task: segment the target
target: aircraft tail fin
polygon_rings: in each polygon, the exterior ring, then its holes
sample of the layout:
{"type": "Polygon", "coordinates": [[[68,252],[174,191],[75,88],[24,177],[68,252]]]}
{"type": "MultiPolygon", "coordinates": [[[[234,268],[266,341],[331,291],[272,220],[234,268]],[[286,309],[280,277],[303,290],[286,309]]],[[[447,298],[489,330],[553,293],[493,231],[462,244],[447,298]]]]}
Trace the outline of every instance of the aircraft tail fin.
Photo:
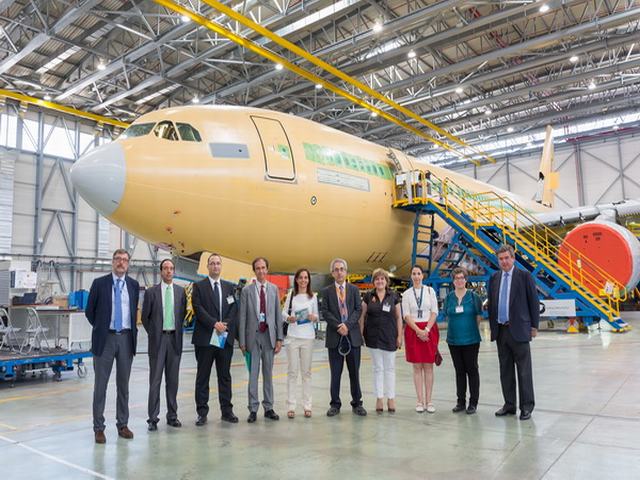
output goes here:
{"type": "Polygon", "coordinates": [[[553,137],[553,129],[549,124],[546,128],[546,134],[540,163],[538,181],[538,187],[535,200],[545,206],[552,207],[554,202],[554,192],[557,188],[559,183],[559,177],[558,172],[552,171],[553,167],[554,154],[553,137]]]}

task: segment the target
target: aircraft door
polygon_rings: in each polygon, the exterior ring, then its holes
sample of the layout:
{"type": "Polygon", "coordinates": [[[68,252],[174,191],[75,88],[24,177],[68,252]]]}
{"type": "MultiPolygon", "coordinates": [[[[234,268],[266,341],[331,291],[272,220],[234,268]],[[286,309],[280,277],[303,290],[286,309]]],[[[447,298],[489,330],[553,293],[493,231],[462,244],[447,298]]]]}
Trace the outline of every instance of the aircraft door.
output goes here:
{"type": "Polygon", "coordinates": [[[291,181],[295,180],[295,166],[292,149],[283,126],[278,120],[256,116],[250,116],[257,130],[261,141],[265,162],[265,168],[266,174],[268,179],[291,181]]]}

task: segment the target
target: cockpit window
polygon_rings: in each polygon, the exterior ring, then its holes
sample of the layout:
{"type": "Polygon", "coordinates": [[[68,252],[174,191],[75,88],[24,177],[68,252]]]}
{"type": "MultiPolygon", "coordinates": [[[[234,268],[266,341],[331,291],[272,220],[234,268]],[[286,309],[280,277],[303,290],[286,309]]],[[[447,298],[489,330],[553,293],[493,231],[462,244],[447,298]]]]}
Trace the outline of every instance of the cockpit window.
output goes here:
{"type": "Polygon", "coordinates": [[[172,141],[179,141],[178,134],[174,125],[171,121],[163,121],[159,122],[153,130],[154,134],[158,137],[172,141]]]}
{"type": "Polygon", "coordinates": [[[144,136],[150,133],[156,123],[141,123],[139,124],[135,124],[130,126],[121,134],[120,138],[124,139],[137,137],[144,136]]]}
{"type": "Polygon", "coordinates": [[[198,131],[193,127],[189,124],[183,123],[177,123],[177,128],[179,132],[180,136],[183,141],[190,141],[201,142],[201,137],[198,131]]]}

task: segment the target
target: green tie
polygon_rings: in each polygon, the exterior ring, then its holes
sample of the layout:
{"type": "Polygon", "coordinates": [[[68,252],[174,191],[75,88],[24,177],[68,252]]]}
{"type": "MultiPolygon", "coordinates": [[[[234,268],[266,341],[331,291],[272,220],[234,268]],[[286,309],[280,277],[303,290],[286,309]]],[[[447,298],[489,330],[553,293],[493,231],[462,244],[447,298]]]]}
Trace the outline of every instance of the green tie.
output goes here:
{"type": "Polygon", "coordinates": [[[165,288],[164,316],[163,317],[163,330],[175,330],[174,313],[172,285],[165,288]]]}

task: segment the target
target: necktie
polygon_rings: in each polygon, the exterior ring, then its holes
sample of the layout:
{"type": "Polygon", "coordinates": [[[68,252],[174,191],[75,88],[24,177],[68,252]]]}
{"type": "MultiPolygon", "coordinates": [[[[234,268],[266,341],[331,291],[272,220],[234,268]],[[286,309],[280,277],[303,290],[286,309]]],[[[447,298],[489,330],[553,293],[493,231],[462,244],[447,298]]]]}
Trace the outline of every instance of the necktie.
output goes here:
{"type": "Polygon", "coordinates": [[[503,324],[508,322],[507,307],[508,309],[508,287],[509,273],[505,273],[503,276],[502,283],[500,291],[498,311],[498,323],[503,324]]]}
{"type": "Polygon", "coordinates": [[[348,314],[346,304],[346,300],[344,288],[344,285],[340,285],[339,290],[339,306],[340,310],[341,320],[344,324],[348,318],[348,314]]]}
{"type": "Polygon", "coordinates": [[[267,329],[266,314],[266,298],[264,289],[264,285],[261,285],[259,302],[260,300],[260,316],[259,331],[264,333],[267,329]]]}
{"type": "Polygon", "coordinates": [[[170,286],[165,288],[164,303],[163,326],[163,330],[175,330],[174,313],[174,305],[172,291],[172,286],[170,286]]]}
{"type": "Polygon", "coordinates": [[[218,281],[214,282],[214,288],[213,292],[214,298],[214,306],[217,310],[218,314],[218,318],[219,320],[222,318],[220,300],[220,293],[218,281]]]}
{"type": "Polygon", "coordinates": [[[117,278],[114,288],[114,329],[119,333],[122,329],[123,318],[122,317],[122,293],[121,286],[122,280],[117,278]]]}

